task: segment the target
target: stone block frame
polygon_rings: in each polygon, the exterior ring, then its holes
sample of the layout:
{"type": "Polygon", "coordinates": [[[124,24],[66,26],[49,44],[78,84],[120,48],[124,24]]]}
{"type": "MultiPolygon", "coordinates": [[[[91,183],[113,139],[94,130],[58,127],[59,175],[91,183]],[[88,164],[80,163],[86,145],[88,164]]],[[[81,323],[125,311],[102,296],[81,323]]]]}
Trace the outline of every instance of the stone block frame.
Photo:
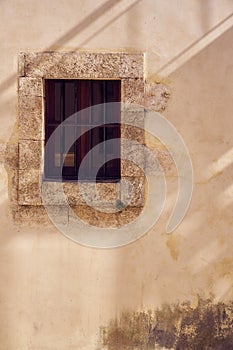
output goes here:
{"type": "MultiPolygon", "coordinates": [[[[140,119],[143,128],[144,122],[144,107],[128,112],[123,103],[144,106],[144,92],[145,88],[144,73],[144,55],[140,53],[111,53],[71,52],[40,52],[38,53],[20,53],[19,58],[18,103],[19,156],[17,209],[15,217],[20,221],[28,218],[33,222],[33,217],[37,216],[37,222],[46,215],[42,203],[40,191],[40,181],[41,163],[44,145],[44,79],[121,79],[122,110],[121,114],[122,122],[135,118],[140,119]]],[[[110,220],[107,213],[102,213],[87,206],[80,195],[77,182],[72,183],[68,182],[63,185],[68,202],[76,212],[84,216],[86,220],[98,226],[119,226],[138,215],[144,206],[144,175],[140,169],[127,161],[121,160],[121,177],[126,179],[133,184],[134,192],[129,206],[116,214],[112,215],[110,220]]],[[[119,183],[97,183],[98,190],[105,200],[112,202],[117,201],[121,192],[121,182],[119,183]]],[[[145,145],[145,136],[143,130],[122,125],[121,130],[122,138],[130,139],[141,144],[145,145]]],[[[65,221],[70,219],[69,208],[53,198],[50,203],[58,213],[65,221]]],[[[124,147],[124,142],[121,142],[121,153],[131,151],[124,147]]],[[[131,152],[135,152],[132,145],[131,152]]],[[[87,182],[86,186],[91,186],[87,182]]]]}

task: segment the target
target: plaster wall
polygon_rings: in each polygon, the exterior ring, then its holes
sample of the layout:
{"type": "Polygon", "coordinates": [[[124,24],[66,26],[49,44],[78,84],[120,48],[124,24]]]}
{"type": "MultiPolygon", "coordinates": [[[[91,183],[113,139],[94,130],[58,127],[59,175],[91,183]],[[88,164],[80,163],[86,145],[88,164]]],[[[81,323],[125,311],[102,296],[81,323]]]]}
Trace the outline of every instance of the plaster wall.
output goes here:
{"type": "Polygon", "coordinates": [[[160,306],[164,303],[181,302],[189,299],[194,306],[198,296],[213,297],[214,302],[231,300],[233,296],[232,217],[232,177],[233,173],[232,114],[233,105],[232,92],[233,70],[232,20],[233,2],[228,0],[165,0],[75,1],[1,0],[0,5],[0,63],[0,116],[1,120],[0,137],[1,146],[0,153],[0,276],[0,350],[33,350],[96,349],[100,326],[105,324],[124,309],[143,310],[160,306]],[[162,82],[169,86],[171,97],[163,114],[177,129],[182,136],[189,150],[194,168],[194,191],[189,211],[180,225],[170,236],[165,233],[166,222],[174,204],[177,187],[177,178],[168,178],[168,201],[160,220],[151,231],[135,243],[118,249],[100,250],[83,247],[70,241],[53,228],[18,227],[11,220],[9,205],[9,189],[4,150],[7,143],[17,143],[17,64],[19,52],[43,51],[56,50],[69,51],[79,50],[145,52],[145,76],[147,83],[162,82]]]}

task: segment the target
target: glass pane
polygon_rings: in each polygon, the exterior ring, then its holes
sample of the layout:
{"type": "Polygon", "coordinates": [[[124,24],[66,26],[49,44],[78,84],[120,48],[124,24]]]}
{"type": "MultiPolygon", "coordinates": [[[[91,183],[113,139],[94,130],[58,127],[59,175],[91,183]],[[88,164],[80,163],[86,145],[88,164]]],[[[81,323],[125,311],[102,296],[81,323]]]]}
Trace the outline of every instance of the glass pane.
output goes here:
{"type": "Polygon", "coordinates": [[[106,178],[111,179],[120,179],[120,158],[117,158],[110,161],[106,162],[105,167],[105,174],[106,178]]]}
{"type": "Polygon", "coordinates": [[[116,155],[116,157],[119,157],[120,151],[120,126],[118,125],[112,125],[110,126],[106,126],[106,131],[105,129],[106,136],[106,140],[109,140],[114,139],[114,143],[113,144],[109,143],[108,147],[106,147],[106,154],[109,154],[116,155]]]}
{"type": "Polygon", "coordinates": [[[62,102],[62,82],[50,80],[46,80],[45,84],[46,90],[46,122],[49,124],[57,124],[61,122],[62,102]]]}
{"type": "Polygon", "coordinates": [[[55,97],[54,103],[55,105],[55,112],[54,119],[56,122],[60,122],[61,121],[62,109],[61,111],[62,101],[62,86],[61,82],[55,82],[55,87],[54,85],[55,91],[54,93],[55,97]]]}
{"type": "Polygon", "coordinates": [[[106,178],[120,178],[120,128],[119,124],[114,126],[110,126],[106,127],[106,140],[109,140],[114,139],[113,144],[110,143],[106,148],[105,153],[106,151],[106,156],[110,155],[113,159],[106,162],[105,167],[105,174],[106,178]]]}
{"type": "MultiPolygon", "coordinates": [[[[105,146],[104,141],[103,143],[105,137],[104,132],[105,134],[105,128],[101,127],[96,127],[91,130],[91,147],[95,147],[95,149],[92,154],[91,157],[91,178],[95,178],[96,175],[99,169],[99,168],[103,166],[105,162],[105,146]]],[[[99,176],[104,176],[104,166],[100,171],[98,175],[99,176]]]]}
{"type": "Polygon", "coordinates": [[[96,80],[97,81],[92,81],[92,92],[91,90],[92,98],[92,106],[95,106],[92,108],[91,121],[92,125],[102,123],[104,123],[104,117],[105,109],[103,104],[105,100],[105,82],[96,80]]]}
{"type": "Polygon", "coordinates": [[[67,119],[68,119],[68,123],[73,124],[75,123],[75,117],[74,113],[76,112],[75,100],[76,96],[75,92],[75,82],[73,81],[66,81],[64,84],[64,120],[67,119]]]}
{"type": "Polygon", "coordinates": [[[120,89],[121,81],[119,80],[108,80],[110,81],[106,81],[106,102],[120,102],[120,89]]]}
{"type": "Polygon", "coordinates": [[[106,81],[106,103],[107,101],[106,108],[106,122],[111,123],[116,123],[120,122],[120,103],[113,103],[116,102],[120,102],[121,98],[120,96],[120,92],[121,82],[116,80],[114,81],[106,81]]]}
{"type": "Polygon", "coordinates": [[[65,126],[67,127],[63,127],[63,161],[64,159],[63,166],[63,175],[66,176],[74,176],[75,174],[75,146],[73,143],[75,140],[75,127],[73,126],[65,126]],[[71,145],[71,147],[68,146],[71,145]]]}
{"type": "Polygon", "coordinates": [[[60,140],[60,134],[56,134],[57,137],[53,136],[50,140],[50,137],[53,133],[56,128],[55,126],[48,126],[46,130],[46,137],[45,158],[45,172],[46,176],[59,176],[60,172],[61,160],[60,145],[61,147],[60,140]]]}
{"type": "Polygon", "coordinates": [[[59,176],[63,164],[62,175],[67,178],[76,178],[80,165],[84,158],[91,149],[96,146],[95,153],[91,152],[90,156],[84,167],[79,175],[80,179],[93,179],[98,170],[98,180],[109,178],[120,178],[120,139],[116,141],[114,145],[110,145],[106,148],[106,143],[101,143],[105,140],[120,138],[120,127],[117,123],[120,119],[120,104],[112,105],[105,104],[105,102],[119,102],[121,85],[120,81],[89,80],[46,80],[46,120],[45,127],[47,140],[57,125],[73,116],[72,120],[69,120],[68,125],[63,125],[61,133],[46,150],[45,159],[45,163],[46,173],[53,177],[59,176]],[[85,131],[86,126],[103,124],[108,121],[109,125],[95,127],[95,128],[81,136],[77,142],[75,139],[78,130],[85,131]],[[114,159],[105,164],[106,158],[110,154],[114,159]],[[109,124],[114,122],[114,126],[109,124]]]}
{"type": "Polygon", "coordinates": [[[80,169],[79,167],[85,156],[88,152],[90,148],[90,130],[89,132],[85,132],[85,126],[79,126],[78,128],[79,132],[83,135],[78,139],[76,144],[77,150],[77,167],[79,179],[88,179],[89,177],[89,172],[90,162],[88,158],[85,163],[82,164],[82,168],[80,169]]]}
{"type": "Polygon", "coordinates": [[[79,80],[77,84],[78,105],[77,111],[78,110],[79,111],[77,120],[77,124],[82,125],[88,125],[90,120],[90,116],[91,110],[87,108],[90,107],[91,103],[90,86],[90,81],[86,80],[79,80]]]}

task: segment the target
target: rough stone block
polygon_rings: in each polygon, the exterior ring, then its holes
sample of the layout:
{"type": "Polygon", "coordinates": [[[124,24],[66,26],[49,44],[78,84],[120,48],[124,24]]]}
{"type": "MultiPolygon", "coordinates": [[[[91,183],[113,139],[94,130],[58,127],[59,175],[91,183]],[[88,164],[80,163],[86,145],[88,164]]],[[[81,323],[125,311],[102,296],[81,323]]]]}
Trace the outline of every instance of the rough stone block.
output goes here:
{"type": "Polygon", "coordinates": [[[143,78],[144,74],[144,57],[143,53],[140,53],[136,54],[122,54],[121,60],[122,76],[122,77],[127,78],[143,78]]]}
{"type": "Polygon", "coordinates": [[[65,195],[67,196],[68,203],[71,205],[89,205],[93,206],[114,205],[119,197],[119,185],[116,183],[64,183],[63,186],[65,195]]]}
{"type": "Polygon", "coordinates": [[[40,177],[39,179],[40,174],[39,170],[19,170],[19,184],[18,199],[18,203],[21,205],[40,205],[42,204],[40,191],[40,177]]]}
{"type": "Polygon", "coordinates": [[[129,206],[142,207],[144,206],[145,200],[145,177],[134,177],[136,178],[130,177],[125,177],[121,179],[121,201],[129,206]]]}
{"type": "Polygon", "coordinates": [[[25,205],[27,206],[17,205],[18,206],[14,205],[12,209],[13,222],[18,225],[24,225],[28,226],[43,225],[43,227],[52,227],[52,224],[48,217],[44,207],[40,206],[31,206],[25,205]]]}
{"type": "Polygon", "coordinates": [[[121,154],[122,162],[121,175],[124,176],[131,176],[135,167],[133,163],[137,165],[137,167],[142,168],[140,169],[145,169],[146,164],[145,161],[145,151],[143,146],[137,144],[132,141],[123,139],[121,143],[121,154]],[[128,161],[129,168],[125,167],[125,163],[123,163],[123,160],[128,161]]]}
{"type": "Polygon", "coordinates": [[[145,89],[145,107],[152,110],[159,112],[164,111],[167,106],[168,101],[170,96],[170,92],[168,86],[165,85],[160,83],[154,83],[150,84],[146,84],[145,89]]]}
{"type": "Polygon", "coordinates": [[[118,222],[119,226],[122,226],[127,224],[135,220],[140,214],[142,210],[142,207],[131,207],[131,206],[124,209],[120,212],[118,214],[118,222]]]}
{"type": "Polygon", "coordinates": [[[13,219],[15,224],[16,223],[21,225],[25,225],[33,227],[43,225],[43,227],[53,227],[55,223],[62,225],[68,225],[68,207],[64,206],[52,206],[45,208],[42,206],[36,206],[24,205],[26,206],[18,205],[14,205],[12,208],[13,219]],[[51,215],[48,215],[48,211],[49,213],[51,215]]]}
{"type": "Polygon", "coordinates": [[[41,164],[42,146],[42,142],[40,141],[29,140],[19,141],[19,169],[23,170],[24,169],[39,169],[41,164]]]}
{"type": "Polygon", "coordinates": [[[20,77],[19,80],[19,94],[22,96],[43,96],[42,79],[40,78],[22,77],[20,77]]]}
{"type": "Polygon", "coordinates": [[[143,128],[140,128],[133,126],[125,124],[122,124],[121,127],[121,137],[124,138],[136,141],[142,144],[146,143],[145,142],[145,132],[143,128]]]}
{"type": "Polygon", "coordinates": [[[22,140],[42,140],[42,132],[43,128],[42,123],[42,98],[33,96],[23,96],[19,98],[19,138],[22,140]]]}
{"type": "Polygon", "coordinates": [[[5,165],[7,169],[18,169],[19,163],[19,157],[18,144],[14,144],[8,143],[6,144],[5,153],[5,165]]]}
{"type": "Polygon", "coordinates": [[[88,206],[82,205],[78,206],[77,206],[70,208],[69,213],[69,221],[75,221],[76,216],[86,223],[92,225],[92,226],[103,227],[117,227],[118,225],[118,214],[116,213],[108,213],[102,212],[88,206]]]}
{"type": "Polygon", "coordinates": [[[126,104],[130,104],[133,105],[133,104],[141,106],[144,108],[144,80],[141,78],[131,78],[127,79],[122,79],[122,94],[123,94],[122,98],[122,102],[126,104]]]}
{"type": "Polygon", "coordinates": [[[124,178],[124,176],[129,177],[140,177],[144,176],[144,171],[134,163],[130,161],[121,159],[121,174],[124,178]]]}
{"type": "Polygon", "coordinates": [[[63,192],[62,184],[59,182],[57,182],[43,181],[41,185],[41,191],[43,198],[42,200],[44,205],[51,206],[57,205],[59,206],[60,205],[65,206],[63,205],[68,205],[68,203],[65,196],[63,192]]]}
{"type": "Polygon", "coordinates": [[[103,200],[109,203],[113,203],[117,200],[119,199],[119,183],[97,183],[96,185],[98,193],[101,199],[102,197],[103,199],[103,200]]]}
{"type": "Polygon", "coordinates": [[[64,194],[69,205],[74,205],[72,206],[79,205],[85,205],[85,201],[80,192],[79,185],[79,183],[77,182],[65,182],[62,184],[63,188],[64,194]]]}
{"type": "Polygon", "coordinates": [[[121,112],[121,122],[124,123],[134,126],[140,128],[144,129],[145,122],[144,107],[143,110],[136,111],[133,109],[134,110],[127,109],[123,109],[121,112]]]}
{"type": "Polygon", "coordinates": [[[75,52],[42,52],[40,53],[26,53],[25,56],[26,63],[25,67],[26,71],[26,76],[38,76],[46,78],[61,78],[65,79],[74,78],[72,79],[85,78],[89,79],[100,78],[112,78],[110,79],[127,77],[136,78],[143,78],[143,54],[105,53],[75,52]]]}

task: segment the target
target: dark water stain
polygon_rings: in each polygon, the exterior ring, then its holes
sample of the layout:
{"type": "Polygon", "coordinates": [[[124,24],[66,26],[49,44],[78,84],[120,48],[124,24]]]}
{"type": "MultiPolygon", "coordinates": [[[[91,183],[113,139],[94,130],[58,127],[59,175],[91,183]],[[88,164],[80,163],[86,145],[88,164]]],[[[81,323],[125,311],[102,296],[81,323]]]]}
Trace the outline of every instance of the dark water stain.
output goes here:
{"type": "Polygon", "coordinates": [[[101,343],[109,350],[142,350],[157,349],[161,348],[177,350],[233,350],[233,301],[226,303],[221,302],[217,303],[199,298],[196,308],[191,306],[190,302],[181,303],[170,305],[167,304],[156,310],[139,312],[124,311],[118,319],[111,320],[107,326],[101,328],[101,343]]]}

